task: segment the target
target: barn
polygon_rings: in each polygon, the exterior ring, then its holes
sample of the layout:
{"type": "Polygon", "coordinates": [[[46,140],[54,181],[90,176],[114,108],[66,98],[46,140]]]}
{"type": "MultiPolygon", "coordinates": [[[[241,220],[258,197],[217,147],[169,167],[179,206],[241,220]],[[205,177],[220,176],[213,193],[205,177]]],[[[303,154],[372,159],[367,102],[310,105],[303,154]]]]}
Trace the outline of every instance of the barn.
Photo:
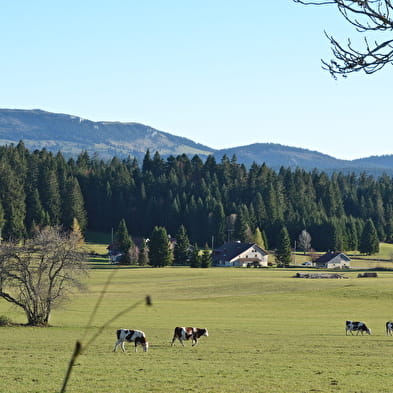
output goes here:
{"type": "Polygon", "coordinates": [[[350,268],[350,264],[351,260],[347,255],[341,252],[329,252],[317,258],[314,262],[315,267],[319,268],[332,269],[345,269],[350,268]]]}

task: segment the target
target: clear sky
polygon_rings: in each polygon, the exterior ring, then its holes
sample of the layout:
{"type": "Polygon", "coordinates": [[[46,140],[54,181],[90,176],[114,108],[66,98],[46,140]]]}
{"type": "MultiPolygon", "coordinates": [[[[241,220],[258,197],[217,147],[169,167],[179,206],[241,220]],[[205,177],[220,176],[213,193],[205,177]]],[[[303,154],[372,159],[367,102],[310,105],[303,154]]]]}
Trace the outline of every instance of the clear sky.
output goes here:
{"type": "Polygon", "coordinates": [[[144,0],[80,1],[26,0],[10,1],[0,0],[0,108],[38,109],[74,115],[96,121],[139,122],[175,135],[183,136],[216,149],[259,143],[275,143],[314,150],[342,159],[351,159],[393,153],[392,110],[393,66],[388,66],[371,77],[361,73],[336,80],[321,68],[320,58],[329,60],[331,56],[329,44],[324,35],[324,30],[340,39],[358,36],[333,7],[305,7],[288,0],[144,0]]]}

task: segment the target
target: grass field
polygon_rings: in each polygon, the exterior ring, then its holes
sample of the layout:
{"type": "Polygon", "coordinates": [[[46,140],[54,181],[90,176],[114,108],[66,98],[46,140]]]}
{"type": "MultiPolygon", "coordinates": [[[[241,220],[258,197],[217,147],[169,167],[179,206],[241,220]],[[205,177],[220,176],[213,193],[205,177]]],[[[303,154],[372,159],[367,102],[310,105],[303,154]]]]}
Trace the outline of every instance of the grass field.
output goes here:
{"type": "MultiPolygon", "coordinates": [[[[84,344],[117,313],[141,300],[139,305],[105,327],[95,341],[78,357],[66,391],[72,393],[108,392],[112,393],[137,392],[342,392],[349,393],[390,392],[393,372],[393,338],[385,335],[384,322],[393,318],[393,272],[387,271],[378,272],[378,278],[357,278],[357,272],[345,272],[346,280],[310,280],[293,278],[296,269],[252,269],[230,268],[197,269],[183,268],[118,268],[108,265],[103,258],[95,258],[88,282],[88,290],[60,309],[54,311],[50,328],[0,327],[0,393],[47,393],[59,392],[76,340],[80,340],[84,344]],[[144,330],[150,343],[149,353],[135,352],[129,343],[126,353],[112,351],[116,328],[134,328],[144,330]],[[209,337],[201,338],[199,345],[193,348],[188,341],[183,349],[178,342],[174,347],[170,346],[173,327],[188,325],[209,328],[209,337]],[[345,336],[345,319],[365,321],[373,331],[373,336],[345,336]],[[115,268],[116,271],[99,307],[92,325],[86,329],[90,316],[108,278],[115,268]],[[146,295],[152,296],[153,306],[149,307],[142,303],[146,295]]],[[[14,322],[25,323],[24,315],[0,300],[0,315],[8,315],[14,322]]]]}

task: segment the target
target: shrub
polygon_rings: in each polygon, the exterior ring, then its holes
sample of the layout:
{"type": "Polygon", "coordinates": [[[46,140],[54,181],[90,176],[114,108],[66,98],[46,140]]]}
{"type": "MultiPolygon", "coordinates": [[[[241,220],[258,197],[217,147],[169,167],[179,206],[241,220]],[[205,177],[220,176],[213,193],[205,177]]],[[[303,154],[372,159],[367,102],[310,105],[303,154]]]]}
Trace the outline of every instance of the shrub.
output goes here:
{"type": "Polygon", "coordinates": [[[0,315],[0,327],[3,326],[8,326],[12,325],[12,322],[10,318],[4,315],[0,315]]]}

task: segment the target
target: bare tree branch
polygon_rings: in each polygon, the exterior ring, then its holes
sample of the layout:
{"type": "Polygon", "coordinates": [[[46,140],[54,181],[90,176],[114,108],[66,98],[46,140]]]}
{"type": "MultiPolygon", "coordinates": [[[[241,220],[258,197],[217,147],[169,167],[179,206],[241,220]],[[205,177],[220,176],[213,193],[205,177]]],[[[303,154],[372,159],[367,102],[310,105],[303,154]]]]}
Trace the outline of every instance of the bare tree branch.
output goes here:
{"type": "Polygon", "coordinates": [[[22,308],[25,312],[30,325],[47,325],[52,309],[66,299],[72,288],[80,286],[80,275],[86,271],[85,254],[81,248],[79,240],[71,234],[62,232],[59,228],[46,228],[38,233],[33,239],[26,240],[23,245],[16,242],[1,242],[0,247],[0,297],[22,308]]]}
{"type": "MultiPolygon", "coordinates": [[[[363,71],[367,74],[372,74],[378,71],[388,64],[393,64],[393,39],[385,39],[380,42],[376,41],[370,44],[368,39],[364,36],[364,46],[361,50],[353,47],[350,38],[345,46],[340,43],[332,36],[324,32],[330,43],[334,59],[328,61],[322,60],[323,68],[327,70],[335,78],[339,75],[345,77],[350,73],[359,71],[363,71]]],[[[314,1],[292,0],[296,3],[307,5],[336,5],[339,11],[346,21],[355,27],[356,31],[360,33],[389,33],[393,32],[393,5],[392,0],[350,0],[314,1]]]]}

